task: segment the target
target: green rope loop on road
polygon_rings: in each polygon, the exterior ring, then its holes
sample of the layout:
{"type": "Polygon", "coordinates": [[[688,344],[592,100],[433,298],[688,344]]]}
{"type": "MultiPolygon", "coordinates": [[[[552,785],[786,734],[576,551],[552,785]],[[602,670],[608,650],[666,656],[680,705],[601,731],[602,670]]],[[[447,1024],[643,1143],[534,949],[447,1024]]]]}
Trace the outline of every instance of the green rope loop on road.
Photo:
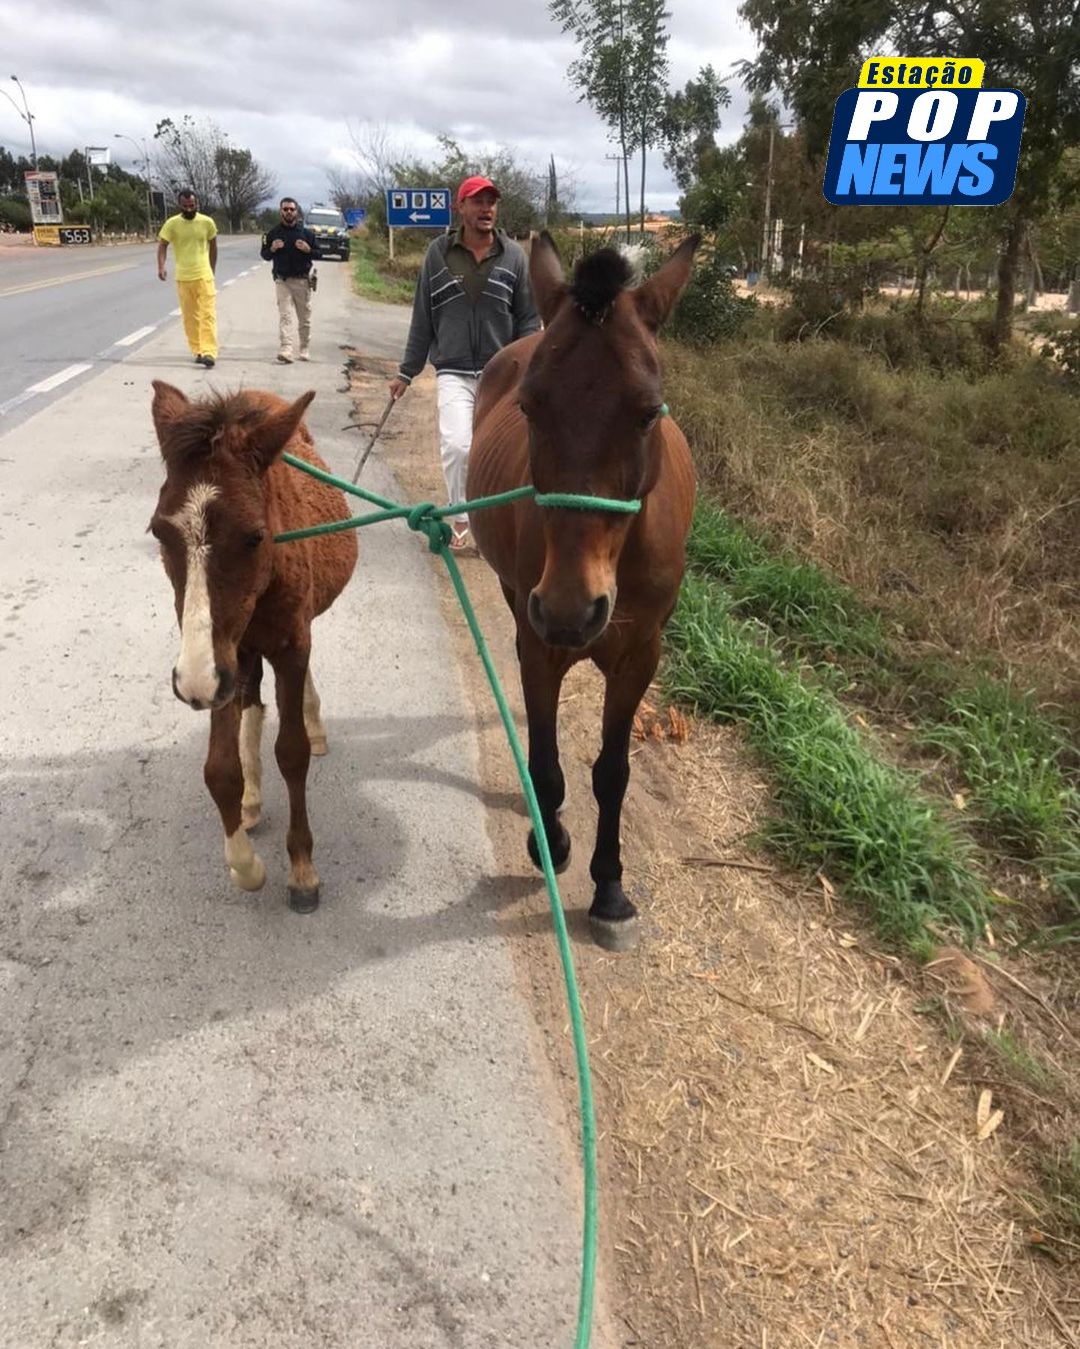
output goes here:
{"type": "MultiPolygon", "coordinates": [[[[368,515],[287,532],[275,536],[276,543],[368,525],[390,519],[404,519],[410,529],[427,535],[429,549],[444,560],[496,702],[524,793],[541,862],[564,979],[577,1069],[582,1142],[584,1207],[578,1313],[574,1349],[589,1349],[596,1281],[598,1211],[595,1109],[583,1016],[563,907],[538,802],[513,716],[458,567],[449,547],[451,530],[443,518],[536,495],[532,486],[443,508],[427,503],[405,508],[286,453],[284,461],[310,475],[381,507],[368,515]]],[[[640,503],[556,494],[560,498],[547,504],[625,512],[640,509],[640,503]]]]}

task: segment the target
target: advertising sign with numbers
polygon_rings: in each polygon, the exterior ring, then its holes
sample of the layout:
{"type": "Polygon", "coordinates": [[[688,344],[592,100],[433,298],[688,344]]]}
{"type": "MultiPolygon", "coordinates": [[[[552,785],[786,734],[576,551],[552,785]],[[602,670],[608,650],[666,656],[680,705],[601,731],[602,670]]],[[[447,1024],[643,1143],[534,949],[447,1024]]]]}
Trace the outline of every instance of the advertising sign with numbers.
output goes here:
{"type": "Polygon", "coordinates": [[[59,194],[58,176],[55,172],[35,171],[25,173],[25,183],[30,206],[32,223],[36,225],[58,225],[62,223],[62,212],[59,194]]]}

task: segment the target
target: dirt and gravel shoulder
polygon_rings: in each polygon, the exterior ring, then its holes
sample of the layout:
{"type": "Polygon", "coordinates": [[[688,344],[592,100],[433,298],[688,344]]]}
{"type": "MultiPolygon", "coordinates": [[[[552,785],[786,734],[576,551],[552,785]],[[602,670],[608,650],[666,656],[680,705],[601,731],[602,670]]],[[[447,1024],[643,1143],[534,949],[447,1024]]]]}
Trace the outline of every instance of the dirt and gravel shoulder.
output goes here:
{"type": "MultiPolygon", "coordinates": [[[[1053,1009],[1047,992],[957,954],[923,971],[886,953],[825,881],[784,873],[753,848],[752,837],[769,808],[769,791],[735,730],[694,722],[685,730],[663,712],[645,719],[635,746],[623,823],[624,865],[644,916],[644,941],[635,953],[613,958],[590,944],[583,919],[591,891],[587,870],[596,818],[588,773],[599,742],[599,676],[579,666],[566,682],[561,709],[561,741],[574,857],[561,881],[588,1027],[600,1134],[603,1278],[623,1346],[769,1348],[775,1346],[1055,1346],[1080,1344],[1080,1297],[1069,1239],[1049,1240],[1039,1224],[1038,1184],[1022,1132],[1058,1109],[1054,1091],[1000,1079],[973,1047],[982,1033],[1022,1014],[1043,1037],[1046,1059],[1065,1071],[1077,1045],[1074,1026],[1053,1009]]],[[[527,825],[512,764],[482,672],[446,582],[444,608],[457,629],[460,668],[476,707],[489,834],[501,868],[489,888],[565,1095],[561,1107],[573,1119],[576,1092],[563,995],[543,885],[524,853],[527,825]]],[[[412,501],[443,499],[434,433],[434,381],[429,371],[399,405],[375,449],[412,501]]],[[[521,717],[510,617],[493,575],[479,558],[461,567],[516,713],[521,717]]],[[[376,421],[393,363],[357,357],[352,378],[358,421],[376,421]]]]}

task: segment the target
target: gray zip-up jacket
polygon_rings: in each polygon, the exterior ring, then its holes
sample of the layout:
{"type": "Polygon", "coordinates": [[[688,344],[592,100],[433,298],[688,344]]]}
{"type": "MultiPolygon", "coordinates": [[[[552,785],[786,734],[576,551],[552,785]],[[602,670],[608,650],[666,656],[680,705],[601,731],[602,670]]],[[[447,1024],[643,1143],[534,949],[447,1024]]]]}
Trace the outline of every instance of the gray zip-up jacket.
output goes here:
{"type": "Polygon", "coordinates": [[[525,252],[500,230],[497,234],[500,247],[475,304],[447,265],[447,256],[456,236],[450,233],[434,240],[428,248],[417,283],[410,329],[399,375],[410,383],[430,358],[437,372],[478,375],[487,363],[506,344],[541,328],[530,289],[525,252]]]}

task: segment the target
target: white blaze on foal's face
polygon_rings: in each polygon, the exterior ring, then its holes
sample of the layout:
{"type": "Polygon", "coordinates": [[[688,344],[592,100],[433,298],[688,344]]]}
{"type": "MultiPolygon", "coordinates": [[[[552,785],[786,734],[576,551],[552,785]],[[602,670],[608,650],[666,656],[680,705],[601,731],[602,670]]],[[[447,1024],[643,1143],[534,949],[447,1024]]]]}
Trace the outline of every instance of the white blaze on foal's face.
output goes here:
{"type": "Polygon", "coordinates": [[[213,629],[207,571],[210,548],[208,537],[207,507],[220,494],[217,487],[204,483],[193,486],[182,509],[166,518],[181,534],[186,548],[186,572],[181,619],[181,647],[174,674],[176,691],[185,701],[210,707],[217,696],[219,680],[213,645],[213,629]]]}

